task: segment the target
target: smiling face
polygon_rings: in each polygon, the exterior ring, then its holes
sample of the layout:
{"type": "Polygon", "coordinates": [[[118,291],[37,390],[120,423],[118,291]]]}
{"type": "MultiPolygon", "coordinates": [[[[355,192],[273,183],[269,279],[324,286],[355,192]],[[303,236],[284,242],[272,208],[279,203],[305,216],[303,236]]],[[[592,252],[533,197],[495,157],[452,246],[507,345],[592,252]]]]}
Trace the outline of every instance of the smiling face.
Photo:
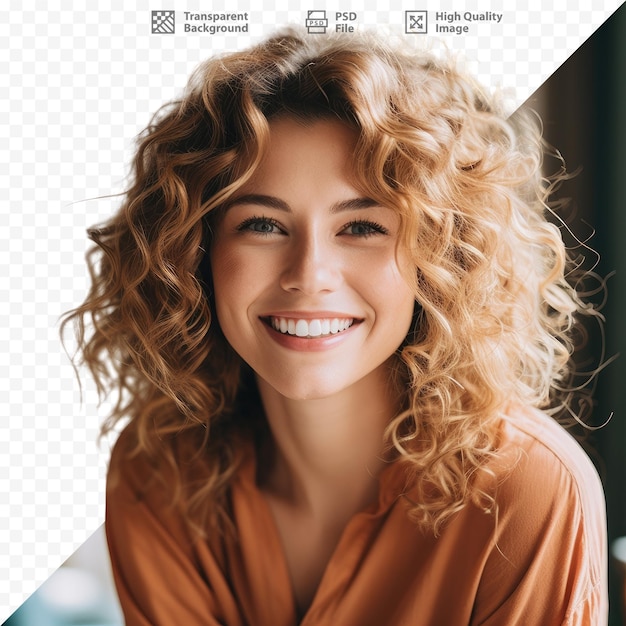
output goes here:
{"type": "Polygon", "coordinates": [[[408,263],[397,250],[400,217],[391,209],[379,205],[355,188],[350,165],[357,133],[338,121],[327,119],[303,123],[287,116],[270,122],[270,147],[254,177],[239,192],[216,227],[211,257],[215,301],[220,328],[233,348],[267,384],[289,399],[325,398],[359,385],[368,385],[372,377],[387,376],[384,365],[405,338],[411,323],[414,301],[413,291],[402,276],[400,265],[408,263]]]}

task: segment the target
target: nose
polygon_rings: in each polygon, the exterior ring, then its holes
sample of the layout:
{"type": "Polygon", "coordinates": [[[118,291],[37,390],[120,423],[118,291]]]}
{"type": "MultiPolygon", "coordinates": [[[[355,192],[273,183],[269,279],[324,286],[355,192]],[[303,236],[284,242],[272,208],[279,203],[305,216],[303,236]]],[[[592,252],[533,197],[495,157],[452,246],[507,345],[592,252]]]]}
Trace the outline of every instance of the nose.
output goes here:
{"type": "Polygon", "coordinates": [[[325,241],[323,237],[308,233],[305,237],[294,238],[290,245],[288,254],[286,255],[280,277],[280,286],[287,291],[298,291],[308,294],[336,291],[341,281],[341,262],[336,247],[329,241],[325,241]]]}

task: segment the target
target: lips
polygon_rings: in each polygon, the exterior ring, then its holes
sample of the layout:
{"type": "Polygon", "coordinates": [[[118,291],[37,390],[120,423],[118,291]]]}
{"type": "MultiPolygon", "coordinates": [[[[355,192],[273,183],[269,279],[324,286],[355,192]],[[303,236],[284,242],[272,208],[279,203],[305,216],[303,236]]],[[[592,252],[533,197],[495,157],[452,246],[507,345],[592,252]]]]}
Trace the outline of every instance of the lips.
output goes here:
{"type": "Polygon", "coordinates": [[[357,321],[353,318],[344,318],[336,317],[328,318],[324,317],[308,319],[272,316],[263,319],[264,321],[274,329],[282,334],[305,338],[318,338],[336,335],[348,329],[357,321]]]}

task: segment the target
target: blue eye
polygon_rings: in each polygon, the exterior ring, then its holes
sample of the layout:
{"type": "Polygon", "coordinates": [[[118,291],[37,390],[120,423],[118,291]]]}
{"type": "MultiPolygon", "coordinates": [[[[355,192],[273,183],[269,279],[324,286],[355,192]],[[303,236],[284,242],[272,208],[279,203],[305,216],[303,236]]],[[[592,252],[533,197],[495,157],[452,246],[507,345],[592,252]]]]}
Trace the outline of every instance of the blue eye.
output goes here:
{"type": "Polygon", "coordinates": [[[236,229],[240,232],[246,232],[244,231],[252,232],[256,234],[267,235],[279,233],[283,232],[278,224],[279,223],[272,219],[264,217],[252,217],[241,223],[236,229]]]}
{"type": "Polygon", "coordinates": [[[380,224],[371,221],[363,220],[355,220],[345,225],[341,233],[359,237],[366,237],[379,234],[388,234],[388,230],[380,224]]]}

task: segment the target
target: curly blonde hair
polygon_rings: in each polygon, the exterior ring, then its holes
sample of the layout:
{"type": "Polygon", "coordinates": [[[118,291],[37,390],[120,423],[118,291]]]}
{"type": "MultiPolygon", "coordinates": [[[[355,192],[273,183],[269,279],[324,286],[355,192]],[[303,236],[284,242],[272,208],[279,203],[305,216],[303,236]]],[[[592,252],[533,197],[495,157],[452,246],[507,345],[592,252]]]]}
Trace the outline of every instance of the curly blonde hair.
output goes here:
{"type": "Polygon", "coordinates": [[[247,50],[209,59],[194,73],[182,98],[162,108],[138,140],[133,182],[118,213],[106,224],[89,232],[95,245],[87,257],[93,281],[87,300],[64,319],[76,323],[81,360],[90,368],[101,392],[117,391],[113,412],[102,428],[107,433],[124,417],[130,418],[128,454],[145,454],[162,470],[191,523],[201,530],[215,517],[228,517],[225,495],[237,466],[241,441],[263,422],[260,405],[246,368],[221,334],[212,302],[209,254],[212,218],[251,176],[265,155],[271,119],[284,114],[310,118],[336,117],[359,131],[353,167],[362,189],[379,203],[397,209],[402,221],[402,243],[414,259],[406,274],[416,290],[415,324],[396,356],[395,374],[404,409],[388,425],[386,437],[408,466],[416,497],[410,513],[425,527],[437,532],[451,515],[472,500],[492,509],[494,495],[479,488],[473,478],[497,452],[499,427],[508,404],[526,404],[552,411],[567,404],[568,395],[554,393],[567,388],[576,314],[595,312],[583,303],[566,277],[571,265],[558,227],[548,220],[548,197],[554,184],[542,177],[543,148],[537,124],[520,114],[512,116],[449,59],[393,45],[368,32],[353,36],[307,36],[291,28],[247,50]],[[181,441],[190,442],[196,454],[182,453],[181,441]]]}

